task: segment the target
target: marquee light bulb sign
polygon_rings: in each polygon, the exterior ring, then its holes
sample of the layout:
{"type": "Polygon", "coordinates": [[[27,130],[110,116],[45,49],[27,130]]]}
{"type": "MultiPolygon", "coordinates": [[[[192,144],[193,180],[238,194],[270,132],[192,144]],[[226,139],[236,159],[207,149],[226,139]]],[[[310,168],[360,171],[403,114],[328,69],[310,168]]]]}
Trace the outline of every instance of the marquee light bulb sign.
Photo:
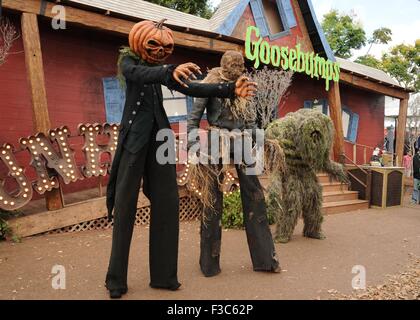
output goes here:
{"type": "Polygon", "coordinates": [[[36,174],[36,181],[32,182],[25,173],[25,168],[19,165],[15,156],[13,146],[7,143],[0,147],[0,159],[5,165],[8,170],[8,176],[16,181],[17,189],[12,192],[8,192],[5,187],[5,181],[0,178],[0,209],[10,211],[20,209],[31,201],[34,189],[39,195],[60,187],[59,176],[66,185],[87,178],[103,176],[107,175],[118,144],[119,125],[103,124],[83,124],[78,127],[78,136],[84,137],[83,153],[86,161],[83,167],[79,169],[75,159],[75,153],[69,144],[70,130],[66,126],[49,131],[49,136],[41,133],[20,139],[21,146],[31,154],[31,165],[34,169],[36,174]],[[99,135],[108,136],[108,142],[104,144],[98,144],[97,139],[99,135]],[[107,163],[101,163],[101,157],[104,153],[109,154],[111,162],[107,163]],[[59,147],[57,152],[54,142],[59,147]]]}
{"type": "Polygon", "coordinates": [[[269,65],[276,67],[280,67],[285,70],[290,70],[301,73],[305,73],[312,78],[320,78],[325,79],[326,87],[324,88],[328,91],[330,87],[330,81],[339,82],[340,76],[340,67],[338,63],[326,59],[313,52],[308,53],[301,50],[301,45],[297,44],[294,48],[284,47],[280,47],[276,45],[271,45],[261,37],[259,28],[254,26],[249,26],[246,33],[245,54],[247,59],[254,62],[254,67],[257,68],[262,64],[269,65]]]}

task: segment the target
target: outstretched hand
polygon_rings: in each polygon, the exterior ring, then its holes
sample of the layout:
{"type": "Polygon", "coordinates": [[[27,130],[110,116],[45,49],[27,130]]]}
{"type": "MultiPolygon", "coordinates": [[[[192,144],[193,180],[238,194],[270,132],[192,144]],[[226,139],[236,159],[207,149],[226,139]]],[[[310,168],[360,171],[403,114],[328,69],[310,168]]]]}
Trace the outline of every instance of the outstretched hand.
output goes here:
{"type": "Polygon", "coordinates": [[[199,66],[193,63],[186,63],[178,66],[173,72],[173,77],[180,85],[184,87],[188,87],[188,85],[183,81],[186,81],[190,79],[190,77],[194,79],[194,80],[197,79],[196,74],[195,76],[196,73],[201,75],[202,73],[199,66]]]}
{"type": "Polygon", "coordinates": [[[236,85],[235,92],[236,96],[248,99],[252,98],[255,94],[257,90],[257,83],[253,82],[250,82],[248,77],[244,76],[242,76],[236,81],[236,85]]]}

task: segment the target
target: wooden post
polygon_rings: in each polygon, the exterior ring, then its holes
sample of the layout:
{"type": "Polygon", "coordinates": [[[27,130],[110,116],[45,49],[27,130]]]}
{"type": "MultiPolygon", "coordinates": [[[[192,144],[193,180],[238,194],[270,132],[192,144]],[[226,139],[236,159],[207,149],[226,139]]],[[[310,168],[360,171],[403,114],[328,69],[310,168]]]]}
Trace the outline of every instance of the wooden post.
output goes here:
{"type": "Polygon", "coordinates": [[[408,97],[400,100],[400,106],[399,110],[398,123],[396,137],[396,156],[397,154],[396,164],[397,166],[402,167],[405,140],[406,124],[407,118],[408,102],[409,98],[408,97]]]}
{"type": "Polygon", "coordinates": [[[341,99],[340,94],[339,83],[333,81],[333,84],[328,92],[329,107],[330,111],[330,116],[334,124],[335,130],[335,135],[334,144],[333,148],[335,161],[342,163],[344,163],[344,138],[343,133],[342,114],[341,99]]]}
{"type": "MultiPolygon", "coordinates": [[[[42,132],[47,135],[50,128],[50,122],[47,103],[43,65],[39,31],[38,27],[37,16],[36,14],[28,13],[22,13],[21,23],[23,44],[25,53],[25,62],[26,66],[28,83],[30,91],[32,106],[34,126],[35,132],[42,132]]],[[[57,210],[63,208],[63,199],[61,189],[54,189],[54,190],[45,194],[47,210],[57,210]]]]}
{"type": "Polygon", "coordinates": [[[353,146],[353,160],[354,164],[357,164],[357,146],[355,143],[353,146]]]}
{"type": "Polygon", "coordinates": [[[368,148],[364,147],[364,155],[363,153],[364,163],[362,164],[366,165],[367,163],[367,149],[368,148]]]}
{"type": "Polygon", "coordinates": [[[366,195],[366,200],[367,200],[369,204],[369,208],[371,206],[371,202],[372,184],[372,173],[370,169],[367,170],[366,187],[366,192],[365,197],[366,195]]]}

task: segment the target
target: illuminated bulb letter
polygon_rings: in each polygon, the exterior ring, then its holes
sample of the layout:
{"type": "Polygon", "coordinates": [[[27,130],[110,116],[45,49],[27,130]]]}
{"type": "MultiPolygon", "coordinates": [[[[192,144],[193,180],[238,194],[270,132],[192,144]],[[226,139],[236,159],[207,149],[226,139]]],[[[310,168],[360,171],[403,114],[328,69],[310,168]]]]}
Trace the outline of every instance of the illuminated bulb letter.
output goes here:
{"type": "Polygon", "coordinates": [[[68,140],[70,134],[67,127],[63,127],[54,130],[50,130],[50,136],[51,140],[46,137],[43,133],[39,133],[26,139],[22,138],[20,141],[21,145],[29,151],[32,157],[31,164],[35,169],[37,174],[37,181],[34,186],[35,190],[40,194],[44,194],[46,192],[59,187],[59,183],[57,177],[50,177],[49,170],[47,169],[53,169],[61,176],[65,184],[71,183],[83,178],[77,169],[77,165],[74,156],[74,152],[70,147],[68,140]],[[60,151],[61,156],[56,151],[50,141],[56,141],[60,151]],[[74,170],[72,174],[70,174],[70,170],[74,170]]]}
{"type": "Polygon", "coordinates": [[[115,124],[106,124],[102,125],[98,124],[85,124],[79,126],[78,130],[80,135],[84,136],[85,143],[83,149],[86,161],[86,163],[83,169],[83,175],[88,178],[91,177],[106,176],[110,170],[112,161],[114,157],[118,143],[119,127],[115,124]],[[111,162],[105,163],[101,163],[101,155],[105,153],[109,154],[111,162]],[[103,143],[98,143],[98,140],[104,140],[105,136],[109,139],[103,143]]]}
{"type": "Polygon", "coordinates": [[[13,192],[13,195],[9,194],[4,187],[4,181],[0,179],[0,208],[7,211],[11,211],[16,210],[24,206],[29,203],[32,197],[33,193],[31,183],[27,177],[24,173],[24,168],[19,166],[13,153],[13,147],[9,144],[4,144],[0,149],[0,158],[9,170],[8,176],[14,179],[18,185],[18,189],[13,192]]]}

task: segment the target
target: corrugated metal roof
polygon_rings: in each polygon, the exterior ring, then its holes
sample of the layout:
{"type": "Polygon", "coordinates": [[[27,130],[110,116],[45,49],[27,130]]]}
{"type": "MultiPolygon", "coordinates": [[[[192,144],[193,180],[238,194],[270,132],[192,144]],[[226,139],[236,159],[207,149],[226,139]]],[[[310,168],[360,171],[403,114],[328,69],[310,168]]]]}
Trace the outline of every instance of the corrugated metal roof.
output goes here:
{"type": "Polygon", "coordinates": [[[337,62],[339,62],[341,68],[347,71],[353,72],[382,82],[391,85],[402,88],[397,81],[383,71],[357,63],[351,61],[336,57],[337,62]]]}

